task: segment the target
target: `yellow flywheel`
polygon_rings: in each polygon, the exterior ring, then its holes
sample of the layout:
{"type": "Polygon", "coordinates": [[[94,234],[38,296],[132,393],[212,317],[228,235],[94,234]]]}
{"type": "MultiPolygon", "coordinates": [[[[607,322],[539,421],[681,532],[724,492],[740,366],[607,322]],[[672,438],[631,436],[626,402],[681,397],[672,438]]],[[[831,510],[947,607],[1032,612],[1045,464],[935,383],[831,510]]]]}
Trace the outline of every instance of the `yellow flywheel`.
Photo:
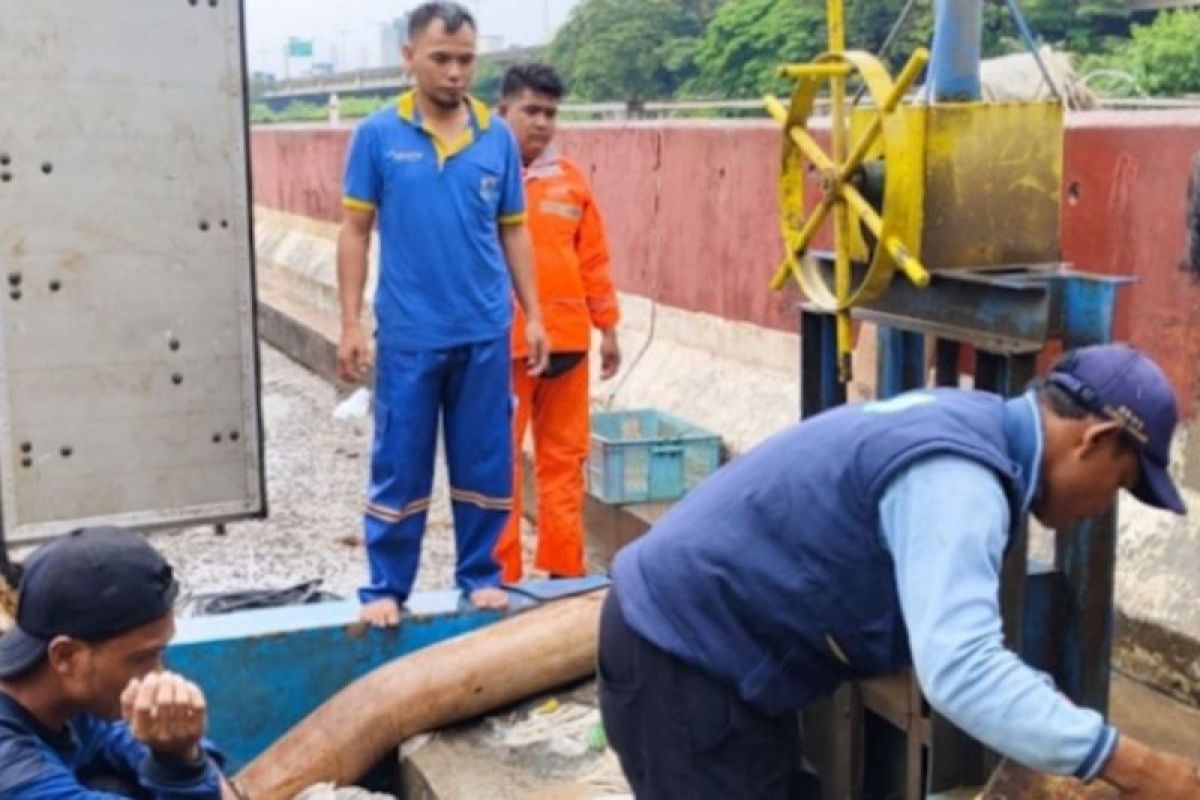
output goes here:
{"type": "Polygon", "coordinates": [[[797,81],[789,107],[771,95],[764,100],[768,111],[785,129],[780,196],[782,231],[787,253],[770,286],[781,290],[792,276],[810,301],[836,314],[840,378],[849,381],[852,348],[850,308],[878,297],[890,283],[897,269],[918,287],[928,285],[930,277],[907,243],[918,204],[897,181],[888,180],[881,198],[866,190],[872,166],[902,165],[904,157],[905,121],[900,109],[901,100],[925,68],[930,54],[920,48],[893,82],[884,64],[867,52],[846,50],[841,0],[828,0],[829,50],[810,63],[783,66],[780,73],[797,81]],[[830,148],[827,153],[810,131],[815,101],[826,80],[830,85],[830,148]],[[817,261],[809,256],[809,248],[831,215],[833,223],[834,262],[832,287],[817,261]],[[853,126],[846,87],[856,74],[874,102],[860,113],[870,115],[867,122],[853,126]],[[821,195],[815,203],[805,203],[805,183],[811,171],[819,180],[821,195]],[[855,271],[856,262],[866,268],[855,271]]]}

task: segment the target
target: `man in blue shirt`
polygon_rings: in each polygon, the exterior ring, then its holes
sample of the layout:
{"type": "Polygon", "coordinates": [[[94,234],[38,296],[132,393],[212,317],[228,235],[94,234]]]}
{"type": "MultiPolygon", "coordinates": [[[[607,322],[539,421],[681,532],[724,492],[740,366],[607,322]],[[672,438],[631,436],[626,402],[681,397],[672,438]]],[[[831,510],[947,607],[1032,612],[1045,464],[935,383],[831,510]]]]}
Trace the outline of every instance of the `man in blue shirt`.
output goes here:
{"type": "Polygon", "coordinates": [[[439,414],[443,426],[458,555],[456,582],[477,608],[500,608],[507,604],[493,550],[511,509],[511,429],[512,397],[508,331],[512,318],[513,289],[526,312],[531,374],[544,370],[548,356],[533,277],[533,252],[526,228],[520,153],[508,126],[467,93],[475,63],[476,25],[469,12],[453,2],[426,3],[411,13],[404,54],[417,87],[359,125],[351,145],[345,176],[344,220],[337,253],[343,324],[337,366],[344,381],[361,381],[370,364],[370,348],[360,319],[372,227],[378,222],[381,245],[380,272],[375,301],[377,360],[375,402],[375,437],[364,523],[371,579],[360,591],[364,621],[381,626],[395,625],[414,583],[431,495],[439,414]]]}
{"type": "Polygon", "coordinates": [[[1076,707],[1004,646],[999,600],[1001,564],[1011,536],[1026,511],[1059,531],[1104,512],[1124,487],[1146,504],[1184,514],[1186,508],[1167,471],[1177,412],[1173,391],[1158,365],[1129,346],[1088,347],[1068,354],[1025,395],[1008,401],[984,392],[931,390],[830,410],[769,439],[729,464],[673,507],[647,535],[618,554],[600,629],[600,702],[608,735],[638,798],[819,798],[819,790],[798,765],[797,710],[846,681],[881,676],[912,665],[929,703],[957,726],[996,751],[1040,771],[1108,780],[1130,798],[1177,800],[1200,798],[1200,781],[1191,762],[1154,751],[1114,730],[1094,711],[1076,707]]]}
{"type": "Polygon", "coordinates": [[[138,533],[114,528],[76,530],[36,551],[26,563],[21,580],[16,627],[0,639],[0,796],[7,800],[108,800],[126,796],[151,800],[235,800],[239,796],[221,776],[213,752],[203,739],[206,721],[205,701],[199,687],[163,669],[162,653],[174,632],[172,605],[178,589],[170,566],[138,533]]]}

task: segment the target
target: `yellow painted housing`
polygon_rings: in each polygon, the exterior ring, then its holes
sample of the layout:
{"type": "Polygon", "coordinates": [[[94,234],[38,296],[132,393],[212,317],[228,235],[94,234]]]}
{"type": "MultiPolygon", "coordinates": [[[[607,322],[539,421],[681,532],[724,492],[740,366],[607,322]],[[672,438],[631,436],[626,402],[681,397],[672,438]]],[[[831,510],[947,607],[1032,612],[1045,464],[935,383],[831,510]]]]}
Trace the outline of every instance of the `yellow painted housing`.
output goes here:
{"type": "MultiPolygon", "coordinates": [[[[906,106],[899,109],[904,124],[887,131],[901,134],[899,141],[888,141],[889,159],[885,166],[884,220],[929,271],[1052,263],[1060,260],[1060,210],[1063,163],[1063,109],[1058,103],[956,103],[906,106]]],[[[852,139],[860,135],[875,117],[873,109],[858,109],[852,119],[852,139]]],[[[859,240],[853,249],[861,254],[865,243],[859,240]]],[[[882,146],[867,159],[882,157],[882,146]]]]}

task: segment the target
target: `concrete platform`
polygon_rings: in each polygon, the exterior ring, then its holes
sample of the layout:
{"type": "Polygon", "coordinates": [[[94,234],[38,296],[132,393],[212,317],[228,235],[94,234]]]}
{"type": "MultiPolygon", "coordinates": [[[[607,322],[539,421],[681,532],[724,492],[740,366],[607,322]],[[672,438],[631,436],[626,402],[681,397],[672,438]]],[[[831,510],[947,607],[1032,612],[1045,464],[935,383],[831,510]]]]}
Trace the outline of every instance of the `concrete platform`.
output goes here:
{"type": "MultiPolygon", "coordinates": [[[[615,770],[612,754],[569,747],[556,749],[550,737],[517,746],[506,745],[505,734],[539,716],[538,709],[551,701],[563,708],[595,708],[595,683],[590,683],[540,697],[487,718],[445,730],[406,748],[400,759],[401,796],[409,800],[593,800],[628,796],[628,787],[615,770]]],[[[1200,713],[1115,673],[1112,699],[1114,722],[1125,732],[1154,746],[1200,760],[1200,713]]],[[[971,789],[939,796],[938,800],[974,800],[978,790],[971,789]]],[[[545,715],[546,727],[553,730],[553,715],[545,715]]],[[[572,739],[568,730],[563,739],[572,739]]]]}
{"type": "Polygon", "coordinates": [[[407,800],[596,800],[631,797],[615,757],[596,734],[599,718],[594,682],[590,682],[540,697],[470,724],[441,731],[430,737],[409,743],[401,752],[399,793],[407,800]]]}

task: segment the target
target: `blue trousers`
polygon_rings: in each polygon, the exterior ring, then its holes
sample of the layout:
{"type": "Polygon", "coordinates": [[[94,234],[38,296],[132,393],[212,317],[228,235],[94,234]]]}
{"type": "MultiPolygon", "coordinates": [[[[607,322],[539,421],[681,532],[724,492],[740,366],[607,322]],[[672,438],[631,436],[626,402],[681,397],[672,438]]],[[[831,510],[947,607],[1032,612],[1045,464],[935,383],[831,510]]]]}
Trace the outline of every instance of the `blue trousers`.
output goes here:
{"type": "Polygon", "coordinates": [[[358,591],[363,603],[389,597],[402,603],[409,597],[416,576],[433,484],[439,415],[443,425],[457,552],[456,585],[465,592],[500,585],[500,568],[492,553],[512,507],[511,490],[512,453],[511,434],[512,404],[510,346],[507,335],[490,341],[433,351],[407,351],[380,344],[377,357],[375,403],[375,430],[364,526],[369,568],[369,584],[358,591]]]}

